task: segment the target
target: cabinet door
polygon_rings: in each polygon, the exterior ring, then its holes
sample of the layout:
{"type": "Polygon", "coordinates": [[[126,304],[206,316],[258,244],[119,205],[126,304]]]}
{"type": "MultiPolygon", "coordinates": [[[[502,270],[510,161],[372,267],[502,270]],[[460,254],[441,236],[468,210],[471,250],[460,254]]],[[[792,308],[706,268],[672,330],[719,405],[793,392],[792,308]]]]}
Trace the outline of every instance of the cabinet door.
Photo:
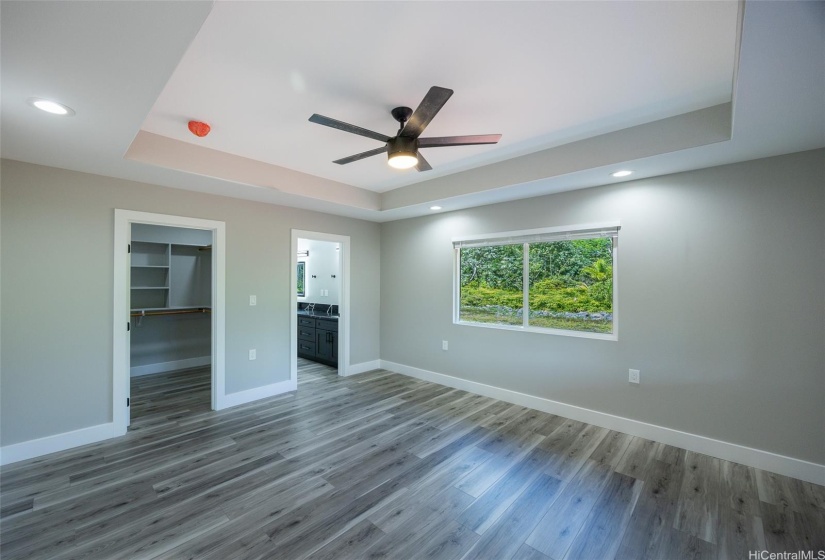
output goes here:
{"type": "Polygon", "coordinates": [[[332,343],[331,336],[333,332],[319,329],[316,332],[316,350],[318,358],[332,359],[332,343]]]}
{"type": "Polygon", "coordinates": [[[330,332],[331,355],[331,359],[337,362],[338,358],[338,332],[330,332]]]}

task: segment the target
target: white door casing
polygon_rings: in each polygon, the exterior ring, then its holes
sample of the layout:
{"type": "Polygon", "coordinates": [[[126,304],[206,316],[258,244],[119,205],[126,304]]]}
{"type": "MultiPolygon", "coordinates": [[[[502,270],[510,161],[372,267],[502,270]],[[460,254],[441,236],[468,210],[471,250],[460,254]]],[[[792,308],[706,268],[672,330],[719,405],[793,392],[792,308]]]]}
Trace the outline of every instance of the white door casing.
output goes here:
{"type": "Polygon", "coordinates": [[[212,371],[212,409],[219,410],[225,407],[225,260],[226,253],[225,238],[226,222],[178,216],[115,209],[114,248],[113,325],[113,383],[112,418],[115,437],[125,434],[129,423],[130,410],[127,405],[130,389],[130,334],[126,327],[130,321],[130,257],[128,250],[131,240],[131,224],[136,223],[208,230],[212,231],[212,299],[211,303],[212,337],[211,351],[212,371]]]}

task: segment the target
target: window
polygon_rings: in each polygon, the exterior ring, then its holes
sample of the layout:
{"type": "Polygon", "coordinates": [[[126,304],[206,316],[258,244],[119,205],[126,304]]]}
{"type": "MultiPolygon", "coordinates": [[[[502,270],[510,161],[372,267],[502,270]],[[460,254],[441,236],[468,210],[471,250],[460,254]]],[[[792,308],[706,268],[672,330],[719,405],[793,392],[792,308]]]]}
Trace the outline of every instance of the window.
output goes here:
{"type": "Polygon", "coordinates": [[[297,262],[297,293],[298,297],[305,297],[305,262],[297,262]]]}
{"type": "Polygon", "coordinates": [[[456,323],[617,340],[615,272],[617,263],[617,240],[619,225],[614,223],[605,225],[574,226],[512,232],[453,240],[456,256],[456,307],[454,315],[456,323]]]}

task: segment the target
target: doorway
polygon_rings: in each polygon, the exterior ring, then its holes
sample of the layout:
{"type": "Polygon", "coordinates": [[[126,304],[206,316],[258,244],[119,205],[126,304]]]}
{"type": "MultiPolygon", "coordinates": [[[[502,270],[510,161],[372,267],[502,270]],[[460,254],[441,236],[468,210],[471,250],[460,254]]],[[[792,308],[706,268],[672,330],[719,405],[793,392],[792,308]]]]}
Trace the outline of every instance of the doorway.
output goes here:
{"type": "Polygon", "coordinates": [[[225,222],[121,210],[115,212],[113,375],[113,420],[115,436],[125,434],[131,419],[131,387],[133,379],[186,368],[200,368],[200,389],[209,388],[208,406],[215,411],[223,408],[224,395],[225,222]]]}
{"type": "Polygon", "coordinates": [[[130,250],[130,426],[156,424],[166,416],[185,411],[191,413],[211,409],[211,372],[212,230],[132,223],[130,250]]]}
{"type": "Polygon", "coordinates": [[[345,376],[349,367],[350,287],[350,237],[346,236],[299,230],[292,230],[291,249],[292,279],[290,283],[291,297],[291,379],[297,383],[299,357],[302,364],[312,363],[323,364],[327,371],[334,372],[328,368],[335,367],[338,375],[345,376]]]}

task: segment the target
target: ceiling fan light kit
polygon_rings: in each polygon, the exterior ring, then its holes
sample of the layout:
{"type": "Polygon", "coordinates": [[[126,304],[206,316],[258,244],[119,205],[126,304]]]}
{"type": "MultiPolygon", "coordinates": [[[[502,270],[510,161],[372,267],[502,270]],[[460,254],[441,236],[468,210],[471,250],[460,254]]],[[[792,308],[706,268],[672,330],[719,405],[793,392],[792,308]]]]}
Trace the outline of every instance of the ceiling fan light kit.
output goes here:
{"type": "Polygon", "coordinates": [[[389,155],[388,164],[392,167],[398,169],[408,169],[415,166],[419,163],[418,157],[414,153],[399,152],[389,155]]]}
{"type": "Polygon", "coordinates": [[[397,169],[407,169],[418,165],[419,161],[417,150],[417,139],[399,136],[388,142],[388,164],[397,169]]]}
{"type": "Polygon", "coordinates": [[[426,138],[419,138],[426,127],[453,94],[453,90],[433,85],[415,111],[408,107],[396,107],[390,112],[394,119],[400,123],[397,135],[392,137],[317,114],[311,116],[308,121],[384,142],[385,146],[336,160],[332,163],[343,165],[386,152],[388,156],[388,164],[395,169],[408,169],[414,167],[419,171],[425,171],[433,169],[419,152],[419,148],[444,147],[466,145],[495,144],[501,139],[501,134],[426,138]]]}

